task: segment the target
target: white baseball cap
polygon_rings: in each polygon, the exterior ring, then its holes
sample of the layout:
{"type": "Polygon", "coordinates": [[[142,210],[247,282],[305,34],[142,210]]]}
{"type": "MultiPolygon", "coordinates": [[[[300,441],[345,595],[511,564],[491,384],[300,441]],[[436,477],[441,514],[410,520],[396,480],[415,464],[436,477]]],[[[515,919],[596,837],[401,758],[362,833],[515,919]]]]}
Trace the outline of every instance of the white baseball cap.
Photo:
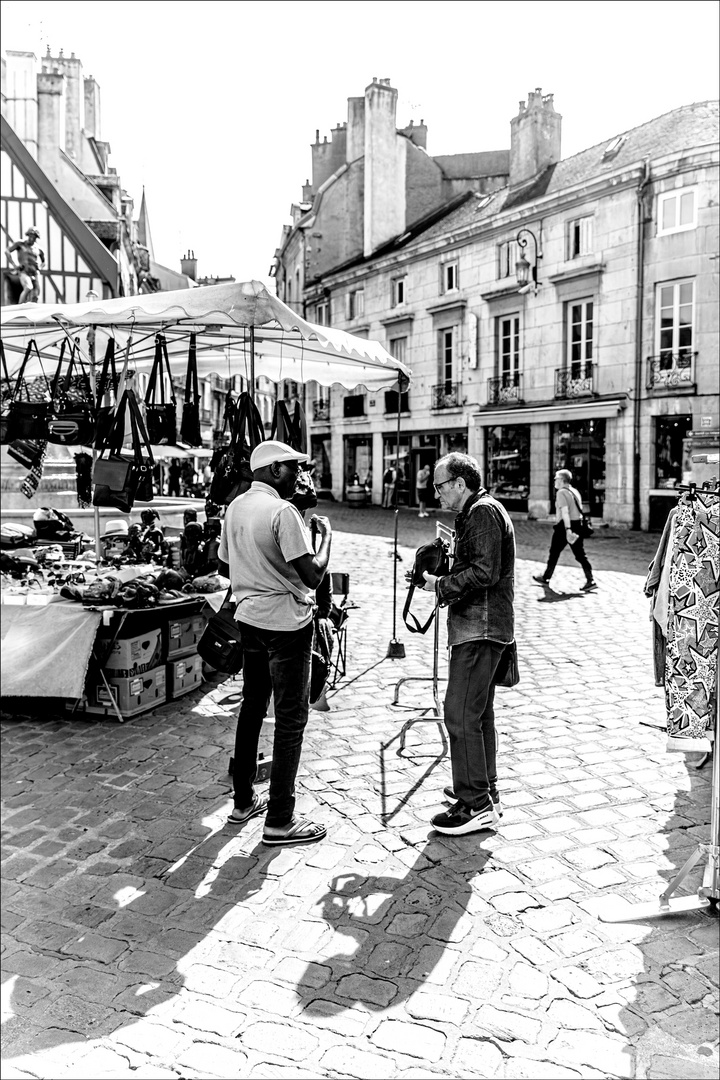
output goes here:
{"type": "Polygon", "coordinates": [[[309,462],[309,456],[294,450],[291,446],[276,440],[267,440],[258,445],[252,452],[250,460],[250,467],[253,472],[274,463],[288,461],[309,462]]]}

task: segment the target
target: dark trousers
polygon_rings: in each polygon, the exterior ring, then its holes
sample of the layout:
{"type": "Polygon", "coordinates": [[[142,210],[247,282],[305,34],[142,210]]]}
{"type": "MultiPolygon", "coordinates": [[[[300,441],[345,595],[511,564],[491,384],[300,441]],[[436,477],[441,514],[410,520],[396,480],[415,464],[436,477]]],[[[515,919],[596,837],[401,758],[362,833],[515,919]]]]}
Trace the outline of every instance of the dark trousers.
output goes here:
{"type": "Polygon", "coordinates": [[[292,821],[295,805],[295,782],[300,759],[304,731],[308,718],[313,621],[306,626],[294,631],[265,630],[239,622],[243,649],[243,694],[236,734],[233,769],[234,805],[243,809],[251,804],[256,773],[259,737],[272,692],[275,712],[273,755],[266,823],[270,826],[282,826],[292,821]]]}
{"type": "MultiPolygon", "coordinates": [[[[550,580],[557,565],[561,553],[568,544],[564,522],[557,522],[553,531],[546,569],[543,575],[546,581],[550,580]]],[[[584,549],[584,540],[579,537],[570,547],[573,555],[583,569],[587,582],[593,581],[593,571],[584,549]]]]}
{"type": "Polygon", "coordinates": [[[496,739],[494,716],[494,690],[493,679],[504,648],[502,644],[485,640],[475,640],[452,646],[450,656],[447,691],[444,706],[444,720],[449,735],[453,790],[457,799],[473,809],[483,808],[489,801],[491,792],[497,792],[496,739]]]}

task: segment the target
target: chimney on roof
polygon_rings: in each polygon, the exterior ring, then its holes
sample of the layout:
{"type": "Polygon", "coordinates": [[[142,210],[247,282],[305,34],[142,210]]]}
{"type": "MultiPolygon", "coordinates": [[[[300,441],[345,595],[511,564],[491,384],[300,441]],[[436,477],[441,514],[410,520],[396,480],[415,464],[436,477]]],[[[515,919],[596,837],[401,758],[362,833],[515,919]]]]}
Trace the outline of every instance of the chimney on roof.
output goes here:
{"type": "Polygon", "coordinates": [[[195,256],[194,250],[188,249],[187,254],[181,258],[181,273],[195,281],[197,280],[197,260],[195,256]]]}
{"type": "Polygon", "coordinates": [[[93,76],[84,77],[84,130],[87,136],[97,140],[101,140],[100,88],[93,76]]]}
{"type": "Polygon", "coordinates": [[[562,116],[554,110],[553,94],[543,95],[541,87],[529,93],[527,103],[520,101],[518,115],[511,120],[510,187],[517,187],[559,161],[561,154],[561,130],[562,116]]]}
{"type": "Polygon", "coordinates": [[[38,121],[38,162],[52,179],[56,173],[56,159],[58,149],[64,147],[65,139],[65,74],[48,71],[42,71],[37,77],[38,121]]]}
{"type": "Polygon", "coordinates": [[[367,257],[392,237],[401,234],[405,228],[406,209],[405,186],[407,142],[398,136],[396,124],[397,90],[390,85],[390,79],[374,80],[365,90],[364,127],[364,181],[363,252],[367,257]]]}

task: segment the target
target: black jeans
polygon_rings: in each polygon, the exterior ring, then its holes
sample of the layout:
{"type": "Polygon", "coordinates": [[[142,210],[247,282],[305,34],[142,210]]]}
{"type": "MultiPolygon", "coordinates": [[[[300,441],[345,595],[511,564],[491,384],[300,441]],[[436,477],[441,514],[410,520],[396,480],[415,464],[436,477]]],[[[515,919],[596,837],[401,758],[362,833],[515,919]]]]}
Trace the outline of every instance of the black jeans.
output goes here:
{"type": "Polygon", "coordinates": [[[452,646],[450,656],[447,691],[444,706],[444,720],[449,735],[453,790],[457,799],[473,809],[480,809],[487,805],[491,792],[497,792],[496,739],[494,719],[494,691],[493,678],[505,646],[489,640],[475,640],[452,646]]]}
{"type": "MultiPolygon", "coordinates": [[[[543,577],[549,582],[557,565],[561,553],[568,544],[564,522],[557,522],[553,531],[547,565],[543,577]]],[[[584,549],[584,540],[579,536],[576,541],[570,545],[573,556],[583,569],[587,582],[593,581],[593,571],[584,549]]]]}
{"type": "Polygon", "coordinates": [[[256,772],[259,737],[272,692],[275,712],[273,755],[266,823],[270,826],[282,826],[292,821],[295,805],[295,781],[299,765],[304,731],[308,718],[313,622],[294,632],[262,629],[239,622],[243,649],[243,696],[237,724],[233,769],[234,803],[239,809],[251,805],[256,772]]]}

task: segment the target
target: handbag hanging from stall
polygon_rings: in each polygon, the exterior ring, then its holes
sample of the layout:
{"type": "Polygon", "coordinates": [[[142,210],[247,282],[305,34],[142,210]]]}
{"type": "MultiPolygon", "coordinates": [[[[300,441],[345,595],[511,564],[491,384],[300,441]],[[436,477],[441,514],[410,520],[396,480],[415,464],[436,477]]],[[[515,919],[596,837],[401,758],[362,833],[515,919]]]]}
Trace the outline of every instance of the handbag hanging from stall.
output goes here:
{"type": "Polygon", "coordinates": [[[95,432],[95,411],[89,377],[78,358],[79,349],[76,343],[72,344],[66,374],[61,379],[61,370],[65,352],[66,341],[62,341],[58,365],[52,387],[52,408],[47,423],[47,438],[49,442],[66,445],[90,444],[93,440],[95,432]],[[73,378],[73,371],[76,365],[80,368],[80,373],[73,378]]]}
{"type": "Polygon", "coordinates": [[[8,443],[18,439],[45,440],[47,436],[47,422],[51,407],[51,386],[46,377],[37,345],[33,338],[28,343],[10,398],[6,420],[2,432],[2,443],[8,443]],[[24,375],[27,364],[33,351],[40,362],[42,377],[25,380],[24,375]],[[24,391],[28,400],[21,400],[24,391]]]}
{"type": "Polygon", "coordinates": [[[154,461],[147,433],[134,392],[128,389],[124,394],[113,419],[113,424],[107,439],[101,449],[101,457],[96,461],[93,474],[94,491],[93,504],[97,506],[112,506],[128,514],[137,497],[147,501],[152,497],[152,469],[154,461]],[[123,457],[121,453],[124,439],[125,412],[129,411],[133,457],[123,457]],[[143,446],[147,452],[147,457],[143,457],[143,446]],[[109,457],[102,457],[107,452],[109,457]],[[148,481],[150,486],[148,495],[148,481]]]}
{"type": "Polygon", "coordinates": [[[8,425],[8,418],[10,403],[12,397],[13,387],[8,371],[3,343],[0,340],[0,361],[1,367],[0,380],[0,443],[5,444],[8,440],[6,437],[8,425]]]}
{"type": "Polygon", "coordinates": [[[156,338],[154,362],[149,376],[145,400],[148,434],[150,442],[155,445],[177,445],[177,410],[168,356],[166,339],[163,334],[158,334],[156,338]],[[165,373],[167,375],[170,392],[170,400],[166,402],[165,391],[165,373]]]}
{"type": "Polygon", "coordinates": [[[200,425],[200,398],[198,385],[196,333],[192,333],[190,338],[189,350],[180,433],[182,441],[191,447],[198,447],[202,445],[202,439],[200,425]]]}
{"type": "Polygon", "coordinates": [[[252,482],[252,474],[249,463],[252,450],[264,440],[264,429],[262,419],[251,397],[247,392],[242,392],[234,402],[229,394],[226,406],[226,423],[229,417],[231,440],[228,448],[220,448],[221,452],[213,456],[211,467],[214,461],[214,472],[210,490],[210,499],[219,506],[227,505],[240,494],[247,490],[252,482]]]}
{"type": "Polygon", "coordinates": [[[96,417],[94,443],[98,447],[103,444],[110,430],[117,403],[117,395],[119,383],[115,360],[115,338],[109,338],[107,345],[100,376],[96,389],[96,417]]]}
{"type": "Polygon", "coordinates": [[[270,439],[276,439],[289,445],[299,453],[307,454],[307,425],[305,415],[299,401],[295,401],[292,413],[288,402],[279,399],[275,406],[272,421],[270,439]]]}

